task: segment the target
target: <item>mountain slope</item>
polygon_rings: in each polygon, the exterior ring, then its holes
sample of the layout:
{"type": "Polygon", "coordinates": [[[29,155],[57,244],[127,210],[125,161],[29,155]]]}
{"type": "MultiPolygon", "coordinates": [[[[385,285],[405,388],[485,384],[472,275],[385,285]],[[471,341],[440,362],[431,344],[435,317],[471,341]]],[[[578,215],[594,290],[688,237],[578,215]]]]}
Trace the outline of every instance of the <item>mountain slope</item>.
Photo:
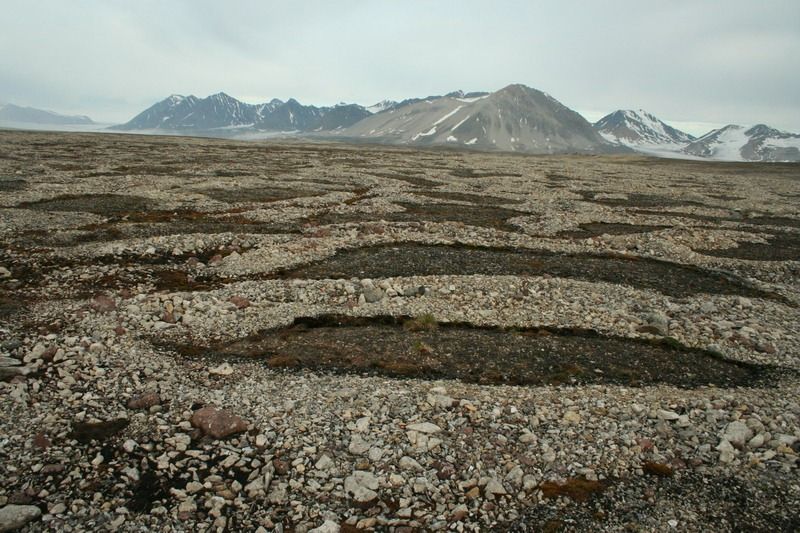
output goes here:
{"type": "Polygon", "coordinates": [[[602,138],[584,118],[541,91],[517,84],[508,86],[493,93],[451,93],[446,96],[404,101],[385,111],[370,116],[338,133],[343,137],[373,140],[379,142],[425,146],[445,145],[535,153],[604,152],[615,151],[615,147],[602,138]]]}
{"type": "Polygon", "coordinates": [[[607,115],[594,124],[594,127],[607,141],[635,148],[641,146],[656,147],[681,146],[693,141],[694,137],[670,126],[651,114],[643,110],[617,110],[607,115]]]}
{"type": "Polygon", "coordinates": [[[195,132],[223,129],[240,129],[249,128],[268,131],[299,131],[330,130],[346,127],[371,114],[364,108],[354,104],[329,107],[304,106],[292,98],[286,102],[276,99],[264,104],[250,104],[244,103],[224,93],[218,93],[202,99],[192,96],[173,95],[155,104],[124,124],[112,127],[118,130],[161,130],[195,132]]]}
{"type": "Polygon", "coordinates": [[[28,107],[22,107],[11,104],[6,104],[0,108],[0,122],[7,123],[11,123],[51,125],[90,125],[95,123],[89,117],[81,115],[75,116],[62,115],[51,111],[44,110],[28,107]]]}
{"type": "Polygon", "coordinates": [[[762,124],[748,128],[738,125],[731,124],[712,131],[692,142],[683,149],[683,153],[694,156],[726,161],[768,161],[772,162],[781,161],[800,161],[800,135],[780,131],[762,124]]]}

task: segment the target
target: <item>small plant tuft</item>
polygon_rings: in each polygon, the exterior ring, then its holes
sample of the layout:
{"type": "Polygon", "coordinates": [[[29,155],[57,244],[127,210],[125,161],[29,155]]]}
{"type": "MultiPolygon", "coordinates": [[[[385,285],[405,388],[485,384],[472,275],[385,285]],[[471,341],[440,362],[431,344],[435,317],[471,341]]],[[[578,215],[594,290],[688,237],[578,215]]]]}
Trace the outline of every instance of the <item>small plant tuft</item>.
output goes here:
{"type": "Polygon", "coordinates": [[[414,319],[408,320],[402,324],[407,331],[417,332],[415,331],[431,331],[437,329],[438,323],[432,314],[424,314],[414,319]]]}

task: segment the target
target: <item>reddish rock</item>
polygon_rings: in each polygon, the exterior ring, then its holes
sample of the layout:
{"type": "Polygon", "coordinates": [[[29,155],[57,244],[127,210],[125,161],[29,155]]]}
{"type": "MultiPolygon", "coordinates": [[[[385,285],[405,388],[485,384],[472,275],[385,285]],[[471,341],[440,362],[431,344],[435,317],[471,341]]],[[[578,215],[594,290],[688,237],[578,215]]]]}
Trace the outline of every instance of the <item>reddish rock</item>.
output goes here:
{"type": "Polygon", "coordinates": [[[110,312],[116,309],[116,304],[114,300],[110,297],[106,295],[100,294],[93,298],[90,305],[92,309],[98,312],[103,313],[110,312]]]}
{"type": "Polygon", "coordinates": [[[128,332],[127,331],[123,326],[119,325],[114,329],[115,334],[118,336],[122,336],[126,334],[128,332]]]}
{"type": "Polygon", "coordinates": [[[213,406],[206,406],[194,412],[191,419],[191,424],[195,427],[200,429],[207,435],[217,439],[222,439],[235,434],[243,432],[247,430],[247,422],[241,418],[225,410],[218,409],[213,406]]]}
{"type": "Polygon", "coordinates": [[[65,466],[62,464],[47,464],[41,469],[41,473],[48,475],[53,474],[60,473],[65,470],[65,466]]]}
{"type": "Polygon", "coordinates": [[[42,353],[40,357],[43,361],[47,362],[51,362],[57,352],[57,347],[53,346],[51,346],[42,353]]]}
{"type": "Polygon", "coordinates": [[[243,297],[239,296],[232,296],[229,301],[235,305],[239,309],[244,309],[250,306],[251,304],[249,300],[243,297]]]}
{"type": "Polygon", "coordinates": [[[223,259],[222,255],[218,254],[216,254],[210,258],[208,262],[209,265],[214,265],[220,263],[223,259]]]}
{"type": "Polygon", "coordinates": [[[155,392],[147,392],[134,397],[129,400],[127,406],[130,409],[148,409],[153,406],[161,404],[161,400],[159,394],[155,392]]]}
{"type": "Polygon", "coordinates": [[[33,438],[33,445],[39,448],[44,449],[49,448],[52,444],[45,434],[39,431],[33,438]]]}
{"type": "Polygon", "coordinates": [[[273,466],[277,475],[284,475],[288,474],[290,468],[290,464],[286,461],[281,459],[275,458],[273,461],[273,466]]]}

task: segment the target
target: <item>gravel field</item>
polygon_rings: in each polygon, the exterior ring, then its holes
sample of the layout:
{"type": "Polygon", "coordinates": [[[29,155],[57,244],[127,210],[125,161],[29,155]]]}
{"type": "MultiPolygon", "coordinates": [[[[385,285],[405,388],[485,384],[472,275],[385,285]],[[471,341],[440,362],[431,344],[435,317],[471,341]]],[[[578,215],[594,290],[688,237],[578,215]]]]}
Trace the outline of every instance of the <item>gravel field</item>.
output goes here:
{"type": "Polygon", "coordinates": [[[0,131],[0,531],[286,531],[323,533],[373,531],[799,531],[800,511],[800,167],[789,164],[747,164],[665,160],[636,156],[525,156],[306,143],[252,143],[181,137],[0,131]]]}

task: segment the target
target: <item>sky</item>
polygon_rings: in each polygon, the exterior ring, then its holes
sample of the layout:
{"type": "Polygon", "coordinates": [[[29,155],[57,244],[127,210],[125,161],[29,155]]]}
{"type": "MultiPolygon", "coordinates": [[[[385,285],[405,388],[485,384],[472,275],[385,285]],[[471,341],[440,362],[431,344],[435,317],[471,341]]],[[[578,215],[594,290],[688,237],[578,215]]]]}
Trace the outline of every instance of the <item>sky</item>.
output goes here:
{"type": "Polygon", "coordinates": [[[545,91],[593,121],[616,109],[645,109],[667,122],[697,135],[726,123],[763,124],[800,133],[800,1],[796,0],[610,0],[496,1],[350,0],[325,1],[87,0],[0,0],[0,102],[44,108],[67,114],[85,114],[101,122],[123,122],[169,94],[194,94],[201,97],[222,91],[250,104],[291,97],[308,104],[329,105],[343,101],[370,105],[378,101],[441,94],[458,89],[492,91],[517,82],[545,91]]]}

